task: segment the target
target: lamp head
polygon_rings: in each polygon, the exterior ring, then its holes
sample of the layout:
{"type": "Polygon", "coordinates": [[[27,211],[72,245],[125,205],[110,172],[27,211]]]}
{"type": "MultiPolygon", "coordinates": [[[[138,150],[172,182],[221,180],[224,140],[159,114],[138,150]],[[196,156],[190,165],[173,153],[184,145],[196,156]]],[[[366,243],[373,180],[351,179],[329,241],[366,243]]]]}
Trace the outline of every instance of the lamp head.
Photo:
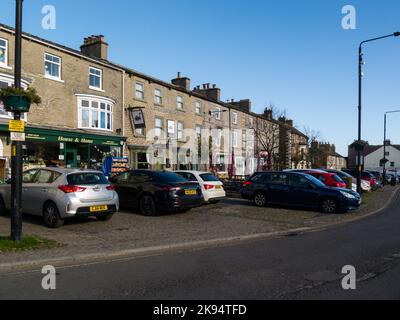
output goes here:
{"type": "Polygon", "coordinates": [[[393,35],[396,37],[400,36],[400,32],[395,32],[393,35]]]}

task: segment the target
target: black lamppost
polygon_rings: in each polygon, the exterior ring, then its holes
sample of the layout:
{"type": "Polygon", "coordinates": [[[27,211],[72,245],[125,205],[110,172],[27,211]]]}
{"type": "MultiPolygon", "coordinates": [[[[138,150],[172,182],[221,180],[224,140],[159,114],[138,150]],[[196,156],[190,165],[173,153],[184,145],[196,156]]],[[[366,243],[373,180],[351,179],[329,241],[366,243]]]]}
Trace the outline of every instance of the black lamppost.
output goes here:
{"type": "MultiPolygon", "coordinates": [[[[400,32],[395,32],[395,33],[384,36],[366,40],[360,43],[359,48],[359,78],[358,76],[359,82],[359,90],[358,121],[358,142],[361,143],[362,141],[362,133],[361,129],[362,125],[362,79],[363,75],[362,71],[362,67],[364,63],[363,60],[363,53],[362,46],[366,43],[375,41],[391,37],[396,37],[400,36],[400,32]]],[[[363,170],[361,162],[361,152],[362,152],[361,148],[358,148],[357,160],[357,190],[361,195],[361,182],[362,170],[363,170]]]]}
{"type": "MultiPolygon", "coordinates": [[[[22,214],[21,210],[22,190],[22,142],[18,141],[14,141],[12,145],[11,184],[11,239],[14,241],[20,241],[22,237],[22,214]]],[[[22,6],[23,0],[16,0],[16,16],[15,39],[15,69],[14,80],[15,82],[14,87],[20,89],[21,87],[22,39],[22,6]]],[[[17,111],[14,114],[14,120],[21,120],[21,112],[17,111]]]]}
{"type": "Polygon", "coordinates": [[[385,186],[386,182],[386,164],[388,161],[386,157],[386,144],[387,138],[386,140],[387,126],[387,115],[389,114],[396,113],[400,113],[400,110],[397,110],[393,111],[389,111],[384,114],[384,145],[383,143],[384,148],[383,167],[383,183],[385,186]]]}

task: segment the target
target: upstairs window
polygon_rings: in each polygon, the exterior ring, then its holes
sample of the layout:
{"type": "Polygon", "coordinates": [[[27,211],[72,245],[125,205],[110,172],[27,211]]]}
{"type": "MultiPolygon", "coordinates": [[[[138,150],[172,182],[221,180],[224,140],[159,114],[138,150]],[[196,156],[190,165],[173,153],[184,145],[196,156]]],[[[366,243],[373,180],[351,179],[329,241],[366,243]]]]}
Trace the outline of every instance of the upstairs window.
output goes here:
{"type": "Polygon", "coordinates": [[[163,100],[162,93],[160,89],[155,89],[154,94],[154,102],[159,105],[162,105],[163,104],[163,100]]]}
{"type": "Polygon", "coordinates": [[[52,79],[61,80],[61,58],[57,56],[46,53],[45,54],[45,76],[48,78],[52,79]]]}
{"type": "Polygon", "coordinates": [[[163,127],[163,120],[160,118],[155,118],[155,137],[161,138],[162,137],[163,127]]]}
{"type": "Polygon", "coordinates": [[[144,93],[144,87],[143,83],[137,82],[136,85],[136,98],[142,100],[144,100],[145,96],[144,93]]]}
{"type": "Polygon", "coordinates": [[[93,89],[97,89],[101,90],[102,88],[102,70],[93,67],[89,67],[89,87],[93,89]]]}
{"type": "Polygon", "coordinates": [[[237,125],[238,121],[238,114],[235,112],[233,112],[232,115],[232,123],[236,125],[237,125]]]}
{"type": "Polygon", "coordinates": [[[216,107],[215,112],[215,117],[217,120],[221,120],[221,109],[220,107],[216,107]]]}
{"type": "Polygon", "coordinates": [[[8,62],[8,41],[4,39],[0,38],[0,65],[5,66],[7,66],[8,62]]]}
{"type": "Polygon", "coordinates": [[[184,105],[183,98],[182,96],[177,96],[177,108],[178,110],[182,110],[184,109],[184,105]]]}
{"type": "Polygon", "coordinates": [[[183,122],[178,122],[177,125],[177,138],[179,141],[183,141],[184,139],[184,126],[183,122]]]}
{"type": "Polygon", "coordinates": [[[78,97],[79,115],[78,123],[80,128],[100,130],[111,131],[113,130],[113,114],[114,104],[110,100],[106,100],[101,98],[83,97],[78,97]]]}
{"type": "Polygon", "coordinates": [[[195,111],[197,115],[201,115],[201,103],[198,101],[196,101],[195,104],[195,111]]]}

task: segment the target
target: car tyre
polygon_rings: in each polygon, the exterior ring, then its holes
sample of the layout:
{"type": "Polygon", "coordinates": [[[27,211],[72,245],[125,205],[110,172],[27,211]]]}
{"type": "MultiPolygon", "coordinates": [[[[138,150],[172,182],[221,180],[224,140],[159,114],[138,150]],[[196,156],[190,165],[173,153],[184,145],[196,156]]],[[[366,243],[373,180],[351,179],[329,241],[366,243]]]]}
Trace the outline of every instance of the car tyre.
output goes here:
{"type": "Polygon", "coordinates": [[[221,200],[209,200],[209,204],[218,204],[220,201],[221,200]]]}
{"type": "Polygon", "coordinates": [[[54,203],[50,202],[45,204],[43,211],[43,217],[45,225],[50,228],[54,229],[63,226],[64,222],[61,218],[57,207],[54,203]]]}
{"type": "Polygon", "coordinates": [[[267,204],[267,198],[266,194],[262,192],[257,192],[259,193],[256,193],[253,200],[254,204],[258,207],[265,207],[267,204]]]}
{"type": "Polygon", "coordinates": [[[112,219],[113,215],[114,214],[101,214],[103,215],[99,215],[95,218],[97,218],[97,220],[104,222],[110,221],[112,219]]]}
{"type": "Polygon", "coordinates": [[[321,209],[323,213],[330,214],[337,213],[338,211],[338,205],[336,200],[329,198],[325,199],[324,199],[321,204],[321,209]]]}
{"type": "Polygon", "coordinates": [[[157,210],[155,202],[153,198],[149,195],[144,195],[140,200],[139,206],[140,210],[141,213],[145,216],[155,216],[157,212],[157,210]]]}

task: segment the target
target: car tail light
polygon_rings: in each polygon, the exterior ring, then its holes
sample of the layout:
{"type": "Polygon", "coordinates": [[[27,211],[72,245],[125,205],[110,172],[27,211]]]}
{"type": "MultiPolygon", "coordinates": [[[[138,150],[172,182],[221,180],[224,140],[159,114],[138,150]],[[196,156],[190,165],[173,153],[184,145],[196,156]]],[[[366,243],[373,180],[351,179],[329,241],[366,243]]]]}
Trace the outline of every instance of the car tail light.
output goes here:
{"type": "Polygon", "coordinates": [[[252,184],[250,181],[246,181],[243,183],[243,187],[246,187],[252,184]]]}
{"type": "Polygon", "coordinates": [[[208,184],[204,185],[205,190],[210,190],[215,188],[215,186],[213,185],[206,185],[208,184]]]}
{"type": "Polygon", "coordinates": [[[65,193],[72,193],[83,192],[87,189],[83,187],[81,187],[70,185],[63,185],[58,187],[58,189],[59,189],[65,193]]]}
{"type": "Polygon", "coordinates": [[[115,189],[116,189],[114,185],[109,185],[111,186],[107,186],[106,189],[110,191],[115,191],[115,189]]]}

